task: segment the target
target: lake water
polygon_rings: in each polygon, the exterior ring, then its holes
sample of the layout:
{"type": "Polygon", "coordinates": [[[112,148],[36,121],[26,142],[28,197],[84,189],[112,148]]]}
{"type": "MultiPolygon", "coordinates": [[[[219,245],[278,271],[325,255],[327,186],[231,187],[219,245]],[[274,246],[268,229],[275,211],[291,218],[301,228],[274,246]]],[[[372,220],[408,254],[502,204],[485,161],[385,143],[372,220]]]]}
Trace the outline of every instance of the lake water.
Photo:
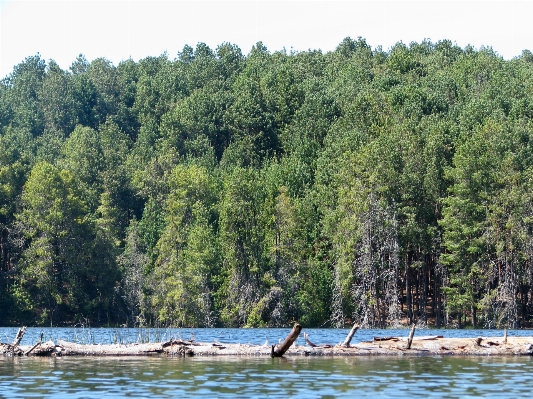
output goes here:
{"type": "Polygon", "coordinates": [[[139,397],[149,398],[192,397],[216,398],[223,397],[273,398],[277,397],[324,398],[410,398],[414,397],[455,398],[484,397],[497,398],[530,397],[533,390],[533,360],[529,357],[479,358],[427,357],[291,358],[185,358],[146,357],[112,358],[66,358],[4,358],[0,360],[0,397],[11,398],[49,397],[66,398],[139,397]]]}
{"type": "MultiPolygon", "coordinates": [[[[76,357],[50,358],[0,357],[0,397],[11,398],[50,397],[83,398],[124,397],[204,397],[208,398],[225,397],[268,398],[297,396],[303,398],[377,398],[409,398],[414,397],[455,398],[484,397],[497,398],[530,397],[533,390],[533,357],[411,357],[403,356],[381,357],[290,357],[272,359],[263,357],[169,358],[162,356],[149,357],[76,357]]],[[[187,340],[192,335],[199,341],[206,341],[263,343],[267,337],[271,343],[283,338],[291,329],[271,329],[239,330],[235,329],[155,330],[120,329],[121,335],[114,329],[95,329],[76,333],[70,329],[43,329],[45,338],[71,339],[77,334],[78,339],[101,340],[100,343],[121,339],[125,341],[144,338],[179,337],[187,340]],[[75,334],[69,337],[62,334],[75,334]]],[[[337,343],[343,340],[349,330],[305,329],[312,340],[321,343],[337,343]]],[[[419,335],[470,336],[503,336],[502,331],[488,330],[422,330],[419,335]]],[[[360,330],[353,339],[354,343],[377,336],[394,335],[406,336],[409,330],[360,330]]],[[[22,344],[30,344],[33,339],[37,340],[42,329],[29,329],[22,344]]],[[[12,341],[17,329],[0,329],[1,341],[12,341]]],[[[510,331],[509,335],[531,336],[531,331],[510,331]]]]}
{"type": "MultiPolygon", "coordinates": [[[[264,344],[267,339],[272,344],[284,339],[292,328],[268,328],[253,329],[219,328],[206,329],[178,328],[174,329],[140,328],[44,328],[30,327],[27,330],[21,343],[23,345],[32,345],[38,341],[42,332],[45,340],[57,341],[58,339],[85,344],[97,344],[162,342],[172,338],[187,340],[191,339],[201,342],[211,342],[251,344],[259,345],[264,344]]],[[[296,345],[304,345],[303,332],[307,332],[311,341],[317,344],[337,344],[344,341],[350,329],[332,329],[304,328],[297,341],[296,345]]],[[[426,335],[441,335],[446,338],[461,337],[503,337],[503,330],[441,329],[417,329],[415,336],[426,335]]],[[[353,338],[352,343],[372,340],[374,336],[390,336],[405,337],[409,335],[410,329],[359,329],[353,338]]],[[[0,342],[12,342],[19,328],[0,328],[0,342]]],[[[533,336],[533,330],[508,330],[508,336],[533,336]]]]}

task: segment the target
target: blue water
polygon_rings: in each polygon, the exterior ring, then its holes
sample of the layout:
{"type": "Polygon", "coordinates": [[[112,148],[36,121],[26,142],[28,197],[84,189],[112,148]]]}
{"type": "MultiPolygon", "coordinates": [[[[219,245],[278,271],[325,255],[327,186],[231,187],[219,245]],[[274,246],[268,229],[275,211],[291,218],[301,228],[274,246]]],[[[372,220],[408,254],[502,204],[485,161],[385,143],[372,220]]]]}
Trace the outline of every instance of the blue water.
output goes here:
{"type": "MultiPolygon", "coordinates": [[[[43,328],[29,327],[26,332],[20,345],[32,345],[38,341],[42,332],[45,340],[57,341],[58,339],[85,344],[97,344],[162,342],[171,338],[187,340],[193,339],[199,342],[211,342],[251,344],[264,344],[267,339],[272,344],[284,339],[291,330],[290,328],[252,329],[221,328],[205,329],[178,328],[174,329],[138,328],[43,328]]],[[[311,341],[318,344],[337,344],[344,341],[350,329],[328,329],[304,328],[296,344],[304,346],[303,332],[307,332],[311,341]]],[[[425,335],[441,335],[446,338],[461,337],[503,337],[503,330],[498,330],[416,329],[416,336],[425,335]]],[[[410,329],[359,329],[353,338],[352,343],[373,340],[373,336],[390,336],[405,337],[409,335],[410,329]]],[[[0,328],[0,342],[12,342],[19,328],[0,328]]],[[[533,336],[533,330],[508,330],[508,336],[533,336]]]]}
{"type": "Polygon", "coordinates": [[[58,358],[4,358],[0,360],[0,398],[89,398],[122,397],[165,398],[177,397],[228,398],[232,397],[255,398],[297,397],[302,398],[477,398],[511,398],[530,397],[533,390],[533,360],[529,357],[489,357],[473,358],[451,357],[363,357],[323,358],[319,357],[267,358],[248,357],[186,358],[147,357],[111,358],[72,357],[58,358]]]}

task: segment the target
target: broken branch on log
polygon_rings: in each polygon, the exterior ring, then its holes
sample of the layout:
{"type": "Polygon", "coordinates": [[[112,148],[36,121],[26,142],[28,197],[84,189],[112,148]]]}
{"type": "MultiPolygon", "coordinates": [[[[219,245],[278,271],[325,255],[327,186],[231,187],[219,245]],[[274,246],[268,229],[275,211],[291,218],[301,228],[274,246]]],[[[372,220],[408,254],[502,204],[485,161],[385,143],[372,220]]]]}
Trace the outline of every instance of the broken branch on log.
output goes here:
{"type": "Polygon", "coordinates": [[[384,337],[378,337],[376,336],[373,338],[374,342],[389,341],[393,341],[395,342],[401,340],[397,337],[388,336],[384,337]]]}
{"type": "Polygon", "coordinates": [[[23,327],[19,329],[15,338],[15,339],[11,345],[13,348],[18,347],[26,331],[26,327],[24,325],[23,327]]]}
{"type": "Polygon", "coordinates": [[[40,342],[38,346],[37,345],[32,348],[31,356],[50,356],[56,354],[56,346],[54,342],[52,341],[48,341],[46,342],[40,342]]]}
{"type": "Polygon", "coordinates": [[[413,338],[415,331],[415,324],[413,324],[411,331],[408,338],[406,349],[410,349],[412,344],[413,338]]]}
{"type": "Polygon", "coordinates": [[[41,345],[42,341],[40,339],[35,345],[24,353],[25,356],[29,355],[37,346],[41,345]]]}
{"type": "Polygon", "coordinates": [[[292,330],[280,346],[272,345],[271,350],[271,357],[282,357],[284,353],[288,350],[300,334],[302,327],[297,323],[295,323],[292,330]]]}
{"type": "Polygon", "coordinates": [[[312,347],[317,347],[317,345],[311,342],[308,338],[308,334],[306,333],[304,333],[304,338],[307,344],[312,347]]]}
{"type": "Polygon", "coordinates": [[[354,335],[358,329],[360,327],[356,324],[354,324],[348,335],[342,345],[342,346],[346,347],[350,347],[350,343],[354,335]]]}

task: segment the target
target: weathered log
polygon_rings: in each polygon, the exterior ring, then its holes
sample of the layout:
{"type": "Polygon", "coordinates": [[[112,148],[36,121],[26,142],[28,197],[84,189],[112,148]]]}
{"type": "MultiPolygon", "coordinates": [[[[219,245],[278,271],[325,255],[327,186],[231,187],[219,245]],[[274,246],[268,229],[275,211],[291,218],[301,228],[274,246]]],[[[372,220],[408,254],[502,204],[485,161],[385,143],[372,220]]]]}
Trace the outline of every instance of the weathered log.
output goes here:
{"type": "MultiPolygon", "coordinates": [[[[282,344],[268,348],[268,340],[264,345],[205,343],[172,339],[166,342],[122,345],[82,345],[59,340],[57,345],[50,341],[43,343],[43,337],[34,345],[19,345],[25,330],[20,330],[12,344],[0,343],[0,355],[11,356],[25,354],[31,356],[132,356],[161,355],[177,356],[231,356],[254,355],[278,357],[284,355],[296,340],[301,330],[301,326],[295,324],[293,329],[282,344]],[[18,342],[17,347],[12,346],[18,342]]],[[[419,336],[414,338],[415,328],[413,324],[409,337],[400,338],[394,337],[374,337],[378,341],[383,341],[378,345],[372,345],[372,341],[368,342],[362,342],[356,347],[351,346],[345,347],[340,344],[335,346],[327,345],[315,345],[309,341],[307,334],[303,334],[311,348],[299,346],[290,351],[290,356],[350,356],[373,355],[398,355],[398,350],[407,351],[393,343],[399,339],[407,341],[407,348],[410,349],[414,339],[418,342],[413,351],[405,352],[415,356],[422,355],[473,355],[477,356],[481,354],[494,355],[533,355],[532,337],[506,337],[506,330],[503,335],[508,341],[506,345],[502,345],[500,341],[493,341],[480,337],[476,339],[468,338],[444,338],[440,335],[432,336],[419,336]]]]}
{"type": "Polygon", "coordinates": [[[411,331],[408,338],[407,343],[406,349],[410,349],[412,344],[413,339],[415,331],[415,324],[413,324],[411,331]]]}
{"type": "Polygon", "coordinates": [[[350,347],[350,343],[354,335],[358,329],[360,327],[356,324],[354,324],[348,335],[342,345],[342,346],[346,347],[350,347]]]}
{"type": "MultiPolygon", "coordinates": [[[[387,336],[383,337],[375,336],[373,338],[374,342],[391,341],[396,342],[402,340],[402,341],[406,341],[410,338],[406,337],[401,337],[387,336]]],[[[423,336],[413,337],[413,341],[424,341],[441,339],[444,337],[441,335],[435,335],[431,336],[423,336]]]]}
{"type": "Polygon", "coordinates": [[[20,347],[14,347],[10,344],[0,343],[0,355],[5,355],[10,356],[21,355],[22,353],[20,347]]]}
{"type": "Polygon", "coordinates": [[[36,347],[40,346],[42,342],[41,341],[40,339],[35,345],[25,352],[24,351],[24,355],[26,355],[26,356],[30,354],[36,347]]]}
{"type": "Polygon", "coordinates": [[[56,351],[56,346],[54,342],[52,341],[48,341],[43,343],[39,341],[39,345],[34,345],[34,346],[31,350],[26,352],[26,354],[33,356],[49,356],[53,355],[56,351]]]}
{"type": "Polygon", "coordinates": [[[375,341],[373,342],[389,341],[393,341],[395,342],[400,340],[400,338],[391,336],[387,336],[383,337],[374,336],[373,340],[375,341]]]}
{"type": "Polygon", "coordinates": [[[15,338],[12,344],[11,344],[13,348],[18,347],[26,331],[26,327],[24,325],[23,327],[19,329],[15,338]]]}
{"type": "Polygon", "coordinates": [[[165,348],[169,346],[176,345],[185,345],[185,346],[189,345],[193,345],[195,344],[191,341],[176,340],[171,339],[169,341],[162,343],[162,348],[165,348]]]}
{"type": "Polygon", "coordinates": [[[41,332],[40,338],[38,342],[31,348],[25,352],[24,353],[26,356],[30,354],[37,346],[41,345],[41,344],[43,340],[43,332],[41,332]]]}
{"type": "Polygon", "coordinates": [[[58,340],[58,345],[60,348],[62,354],[67,355],[96,356],[103,356],[142,355],[158,354],[164,352],[163,345],[162,343],[141,344],[123,345],[84,345],[58,340]]]}
{"type": "MultiPolygon", "coordinates": [[[[195,351],[184,343],[179,343],[175,345],[165,346],[164,351],[167,355],[172,356],[178,356],[182,357],[189,356],[193,356],[195,355],[195,351]]],[[[220,350],[226,348],[224,347],[217,347],[220,350]]],[[[197,345],[199,344],[194,344],[197,345]]]]}
{"type": "MultiPolygon", "coordinates": [[[[405,349],[405,344],[400,347],[392,340],[377,343],[371,342],[361,342],[348,348],[339,345],[331,347],[324,345],[312,347],[302,345],[297,347],[293,346],[282,356],[343,356],[398,355],[399,351],[411,356],[432,355],[471,355],[476,356],[483,355],[533,355],[533,337],[516,337],[510,336],[507,345],[502,345],[500,340],[494,342],[501,345],[493,345],[490,339],[483,339],[480,346],[476,345],[476,338],[438,338],[434,340],[421,340],[422,337],[414,337],[412,342],[416,344],[409,350],[405,349]]],[[[262,345],[240,344],[224,344],[220,347],[218,343],[197,343],[193,346],[185,345],[179,341],[162,349],[163,343],[119,345],[82,345],[60,341],[56,347],[53,342],[43,343],[30,352],[28,356],[101,356],[105,355],[118,356],[146,356],[151,355],[162,356],[271,356],[271,347],[262,345]]],[[[15,353],[3,351],[9,344],[0,344],[0,358],[3,354],[7,356],[20,355],[30,350],[32,346],[18,346],[15,353]]]]}
{"type": "Polygon", "coordinates": [[[308,334],[304,332],[304,338],[307,344],[311,347],[317,347],[317,345],[312,342],[308,339],[308,334]]]}
{"type": "Polygon", "coordinates": [[[443,335],[435,335],[431,336],[420,336],[412,339],[418,341],[425,340],[423,341],[431,340],[435,340],[444,338],[443,335]]]}
{"type": "Polygon", "coordinates": [[[10,344],[0,344],[0,353],[7,355],[13,356],[14,355],[20,355],[24,352],[20,349],[19,345],[26,331],[26,327],[24,325],[23,327],[19,329],[15,337],[14,341],[10,344]]]}
{"type": "Polygon", "coordinates": [[[297,323],[295,323],[292,330],[280,346],[276,345],[272,345],[271,350],[271,357],[282,357],[284,353],[288,350],[300,334],[302,327],[297,323]]]}

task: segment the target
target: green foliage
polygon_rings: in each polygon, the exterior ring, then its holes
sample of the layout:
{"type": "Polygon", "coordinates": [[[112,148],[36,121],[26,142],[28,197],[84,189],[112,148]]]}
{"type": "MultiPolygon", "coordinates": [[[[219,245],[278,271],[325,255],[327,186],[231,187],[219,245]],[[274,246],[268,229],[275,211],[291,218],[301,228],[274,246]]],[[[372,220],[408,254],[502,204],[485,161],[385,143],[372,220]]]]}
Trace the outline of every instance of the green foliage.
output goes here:
{"type": "Polygon", "coordinates": [[[68,304],[70,308],[78,309],[83,306],[81,281],[87,272],[86,260],[90,255],[87,240],[91,235],[91,227],[85,216],[86,209],[73,175],[68,171],[59,169],[47,163],[42,162],[35,165],[26,183],[22,197],[22,210],[16,217],[28,246],[22,253],[22,267],[25,284],[30,285],[36,300],[50,315],[50,323],[63,317],[63,304],[68,304]]]}
{"type": "Polygon", "coordinates": [[[189,326],[285,326],[296,320],[307,326],[340,326],[355,321],[367,326],[395,326],[404,322],[445,326],[526,327],[533,323],[533,200],[533,161],[531,141],[533,110],[533,58],[529,51],[507,62],[489,48],[460,48],[449,41],[396,44],[388,51],[372,47],[362,38],[345,38],[334,51],[271,52],[259,41],[245,57],[237,46],[225,42],[213,50],[204,43],[185,47],[172,61],[167,54],[114,65],[102,57],[90,62],[80,53],[67,72],[37,55],[24,59],[0,85],[0,290],[1,323],[67,324],[86,319],[94,324],[189,326]]]}
{"type": "Polygon", "coordinates": [[[205,168],[192,165],[188,167],[179,165],[173,171],[169,181],[171,189],[166,206],[166,226],[157,244],[157,254],[153,274],[152,304],[158,320],[165,325],[184,326],[201,326],[212,327],[216,321],[213,314],[211,277],[215,270],[217,259],[217,253],[213,228],[210,224],[212,208],[214,204],[215,184],[205,168]]]}

